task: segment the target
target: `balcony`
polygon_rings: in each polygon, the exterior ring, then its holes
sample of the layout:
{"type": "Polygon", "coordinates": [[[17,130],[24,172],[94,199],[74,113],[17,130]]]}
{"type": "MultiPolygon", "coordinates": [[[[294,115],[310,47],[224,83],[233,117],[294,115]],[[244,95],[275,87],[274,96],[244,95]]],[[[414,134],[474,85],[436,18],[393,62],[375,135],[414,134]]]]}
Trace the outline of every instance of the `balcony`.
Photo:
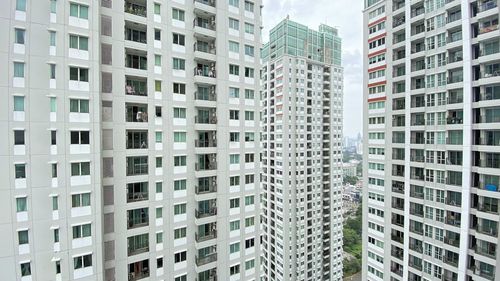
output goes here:
{"type": "Polygon", "coordinates": [[[459,239],[448,237],[444,237],[444,242],[449,245],[456,247],[459,247],[460,241],[459,239]]]}
{"type": "Polygon", "coordinates": [[[476,227],[476,231],[479,233],[495,237],[499,236],[498,235],[498,227],[496,222],[491,221],[484,219],[482,220],[488,221],[491,223],[479,224],[476,227]]]}
{"type": "Polygon", "coordinates": [[[132,229],[145,226],[148,226],[149,223],[148,208],[141,208],[139,209],[128,210],[127,213],[127,229],[132,229]]]}
{"type": "Polygon", "coordinates": [[[200,148],[212,148],[217,147],[216,131],[206,131],[204,132],[198,132],[198,139],[195,140],[195,147],[200,148]]]}
{"type": "Polygon", "coordinates": [[[458,267],[458,254],[449,251],[445,251],[447,252],[447,254],[443,256],[443,262],[449,265],[456,267],[458,267]]]}
{"type": "Polygon", "coordinates": [[[142,234],[134,236],[127,238],[127,252],[129,257],[135,255],[149,251],[149,234],[142,234]]]}
{"type": "Polygon", "coordinates": [[[149,259],[139,261],[128,265],[128,281],[133,281],[149,277],[150,275],[149,259]]]}
{"type": "Polygon", "coordinates": [[[210,108],[212,109],[198,109],[198,114],[199,115],[195,116],[195,123],[198,124],[217,124],[217,120],[216,109],[210,108]]]}
{"type": "Polygon", "coordinates": [[[127,184],[127,203],[131,203],[136,202],[148,200],[148,182],[140,182],[136,183],[131,183],[127,184]]]}
{"type": "Polygon", "coordinates": [[[195,193],[198,195],[206,194],[210,193],[217,192],[217,179],[214,175],[214,177],[209,177],[199,178],[198,181],[198,185],[195,186],[195,193]]]}
{"type": "MultiPolygon", "coordinates": [[[[195,33],[199,32],[203,34],[207,33],[203,31],[203,29],[211,31],[215,31],[216,29],[216,25],[215,16],[209,17],[198,16],[193,20],[193,26],[195,30],[195,33]],[[201,28],[201,30],[198,29],[201,28]]],[[[213,33],[209,33],[207,34],[211,34],[213,33]]]]}
{"type": "MultiPolygon", "coordinates": [[[[477,209],[482,212],[490,213],[494,214],[498,214],[499,212],[498,206],[498,202],[496,201],[492,202],[480,202],[477,209]]],[[[497,200],[495,199],[489,199],[492,200],[497,200]]]]}
{"type": "Polygon", "coordinates": [[[148,156],[130,156],[132,157],[127,157],[126,164],[126,171],[127,171],[126,175],[128,176],[147,175],[148,173],[148,156]]]}
{"type": "Polygon", "coordinates": [[[195,164],[195,170],[197,171],[201,171],[216,170],[217,168],[217,163],[216,158],[217,160],[217,155],[215,154],[201,154],[197,155],[198,160],[195,164]]]}
{"type": "Polygon", "coordinates": [[[146,0],[136,0],[130,1],[132,0],[126,0],[124,3],[124,9],[125,13],[127,13],[132,14],[137,16],[146,17],[147,15],[147,5],[146,0]]]}
{"type": "Polygon", "coordinates": [[[496,246],[495,244],[484,241],[483,240],[484,245],[480,246],[482,245],[477,244],[475,247],[475,252],[478,254],[494,259],[496,259],[496,246]]]}
{"type": "Polygon", "coordinates": [[[214,0],[194,0],[195,4],[197,3],[201,3],[205,5],[212,6],[210,7],[215,7],[216,1],[214,0]]]}
{"type": "Polygon", "coordinates": [[[489,280],[495,280],[495,270],[493,266],[480,262],[479,263],[487,265],[487,266],[482,267],[480,266],[473,267],[474,273],[475,274],[489,280]]]}
{"type": "Polygon", "coordinates": [[[216,53],[215,41],[208,42],[199,40],[194,43],[194,51],[196,56],[196,52],[200,52],[210,54],[215,55],[216,53]]]}
{"type": "Polygon", "coordinates": [[[146,130],[141,130],[135,131],[127,130],[126,149],[147,149],[148,147],[148,131],[146,130]]]}
{"type": "Polygon", "coordinates": [[[147,52],[143,51],[138,51],[140,50],[126,48],[125,53],[126,51],[125,60],[125,67],[140,70],[147,70],[147,52]]]}
{"type": "Polygon", "coordinates": [[[204,218],[217,215],[217,212],[216,199],[212,199],[210,200],[199,201],[198,203],[198,207],[195,211],[195,217],[198,219],[204,218]]]}
{"type": "Polygon", "coordinates": [[[202,257],[195,256],[195,261],[197,266],[203,266],[203,265],[217,261],[217,253],[213,253],[206,255],[202,257]]]}
{"type": "Polygon", "coordinates": [[[195,100],[204,101],[217,101],[216,88],[215,86],[199,86],[197,90],[194,94],[194,98],[195,100]]]}
{"type": "Polygon", "coordinates": [[[198,275],[195,279],[195,281],[217,281],[217,272],[216,268],[214,268],[198,273],[198,275]]]}
{"type": "Polygon", "coordinates": [[[495,1],[484,1],[484,3],[479,4],[478,7],[478,13],[484,12],[497,7],[497,2],[495,1]]]}
{"type": "Polygon", "coordinates": [[[125,94],[127,95],[140,96],[147,96],[147,80],[146,78],[138,77],[126,76],[125,94]]]}
{"type": "Polygon", "coordinates": [[[199,76],[203,77],[216,78],[216,76],[215,63],[208,64],[202,63],[198,63],[196,67],[194,69],[194,77],[199,76]]]}
{"type": "Polygon", "coordinates": [[[133,22],[127,21],[125,21],[124,39],[128,41],[131,41],[139,43],[146,44],[147,42],[147,26],[133,22]]]}
{"type": "Polygon", "coordinates": [[[195,238],[196,242],[200,243],[206,241],[217,238],[217,231],[215,230],[207,232],[203,233],[195,233],[195,238]]]}
{"type": "Polygon", "coordinates": [[[147,104],[126,103],[126,122],[148,122],[148,115],[147,104]]]}
{"type": "Polygon", "coordinates": [[[498,18],[492,20],[491,21],[480,23],[479,31],[479,35],[487,33],[498,30],[499,27],[498,22],[498,18]]]}

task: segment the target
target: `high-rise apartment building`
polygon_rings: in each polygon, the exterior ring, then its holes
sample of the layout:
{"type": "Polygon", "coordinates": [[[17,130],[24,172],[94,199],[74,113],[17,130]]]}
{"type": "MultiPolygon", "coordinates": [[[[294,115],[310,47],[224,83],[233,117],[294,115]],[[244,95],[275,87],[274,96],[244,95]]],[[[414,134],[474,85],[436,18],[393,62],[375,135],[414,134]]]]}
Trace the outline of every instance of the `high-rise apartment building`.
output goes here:
{"type": "Polygon", "coordinates": [[[0,142],[0,210],[0,280],[173,280],[177,281],[256,280],[260,278],[259,191],[259,91],[261,0],[77,0],[4,0],[0,14],[1,96],[0,128],[5,135],[0,142]]]}
{"type": "Polygon", "coordinates": [[[366,0],[364,15],[364,139],[365,143],[363,209],[364,218],[363,233],[363,280],[457,281],[498,280],[500,276],[498,247],[500,154],[500,54],[499,9],[496,1],[486,0],[469,1],[447,0],[386,1],[366,0]]]}
{"type": "Polygon", "coordinates": [[[326,25],[320,25],[318,32],[287,18],[270,31],[270,41],[263,47],[262,54],[263,63],[261,100],[262,104],[261,121],[262,141],[262,200],[261,205],[263,236],[262,243],[264,280],[272,281],[279,280],[342,280],[342,158],[342,116],[343,70],[341,64],[341,40],[336,29],[326,25]]]}

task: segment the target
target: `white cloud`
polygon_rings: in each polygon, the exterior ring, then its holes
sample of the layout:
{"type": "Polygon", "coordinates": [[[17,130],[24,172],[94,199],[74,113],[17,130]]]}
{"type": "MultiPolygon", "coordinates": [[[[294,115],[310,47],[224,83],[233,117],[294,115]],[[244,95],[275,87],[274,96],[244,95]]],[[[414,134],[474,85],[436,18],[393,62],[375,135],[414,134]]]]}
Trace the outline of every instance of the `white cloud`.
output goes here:
{"type": "Polygon", "coordinates": [[[344,135],[351,136],[356,136],[358,132],[362,131],[362,86],[362,9],[363,2],[359,0],[267,0],[263,0],[263,21],[264,27],[263,34],[264,42],[267,42],[269,30],[289,15],[291,20],[295,21],[308,26],[313,29],[317,29],[320,23],[324,23],[338,28],[340,37],[342,38],[343,57],[342,62],[344,69],[344,135]]]}

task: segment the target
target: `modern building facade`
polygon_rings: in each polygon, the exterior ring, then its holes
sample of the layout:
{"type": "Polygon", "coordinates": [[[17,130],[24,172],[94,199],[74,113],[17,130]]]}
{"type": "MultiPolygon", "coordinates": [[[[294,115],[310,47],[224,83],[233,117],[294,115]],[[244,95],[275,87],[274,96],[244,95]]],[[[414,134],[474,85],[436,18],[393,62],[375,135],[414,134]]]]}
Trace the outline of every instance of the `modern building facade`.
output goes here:
{"type": "Polygon", "coordinates": [[[365,144],[363,206],[363,280],[402,280],[421,281],[442,280],[451,281],[498,280],[500,275],[498,247],[500,152],[499,132],[500,96],[500,33],[498,27],[499,9],[496,1],[455,1],[451,0],[393,1],[367,0],[365,4],[364,19],[364,138],[365,144]]]}
{"type": "Polygon", "coordinates": [[[262,70],[262,123],[262,196],[261,200],[263,237],[262,246],[263,280],[342,280],[342,118],[343,70],[341,64],[341,40],[336,29],[322,24],[317,32],[287,18],[270,31],[270,41],[264,45],[262,52],[263,65],[262,70]]]}
{"type": "Polygon", "coordinates": [[[206,0],[78,0],[8,0],[0,13],[1,48],[0,105],[2,109],[0,125],[6,137],[0,142],[1,176],[0,259],[1,279],[8,280],[201,280],[256,280],[260,278],[259,193],[259,93],[261,1],[247,0],[218,1],[206,0]]]}

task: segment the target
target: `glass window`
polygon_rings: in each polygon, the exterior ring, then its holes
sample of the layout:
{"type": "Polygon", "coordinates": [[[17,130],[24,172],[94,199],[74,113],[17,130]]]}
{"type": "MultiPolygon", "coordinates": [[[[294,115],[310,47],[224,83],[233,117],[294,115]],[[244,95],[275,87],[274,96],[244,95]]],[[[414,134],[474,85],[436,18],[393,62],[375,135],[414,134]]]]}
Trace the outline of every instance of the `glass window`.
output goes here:
{"type": "Polygon", "coordinates": [[[18,44],[25,44],[25,31],[24,29],[20,29],[16,28],[15,31],[15,43],[18,44]]]}
{"type": "Polygon", "coordinates": [[[237,243],[230,244],[230,254],[235,253],[240,251],[240,244],[239,242],[235,242],[237,243]]]}
{"type": "Polygon", "coordinates": [[[174,230],[174,239],[186,238],[185,237],[187,236],[187,232],[186,227],[182,227],[184,228],[179,228],[174,230]]]}
{"type": "Polygon", "coordinates": [[[245,55],[249,56],[254,57],[254,47],[249,45],[245,45],[245,55]]]}
{"type": "Polygon", "coordinates": [[[254,11],[254,3],[247,1],[245,1],[245,11],[247,11],[253,13],[254,11]]]}
{"type": "Polygon", "coordinates": [[[183,59],[177,58],[173,58],[173,68],[177,70],[185,70],[185,60],[183,59]]]}
{"type": "Polygon", "coordinates": [[[239,30],[239,20],[231,18],[229,18],[229,28],[236,30],[239,30]]]}
{"type": "Polygon", "coordinates": [[[183,179],[185,180],[178,180],[174,181],[174,191],[185,190],[186,190],[187,186],[187,180],[183,179]]]}
{"type": "Polygon", "coordinates": [[[19,11],[26,11],[26,0],[16,0],[16,10],[19,11]]]}
{"type": "Polygon", "coordinates": [[[178,204],[174,205],[174,215],[176,215],[185,214],[186,212],[186,204],[184,203],[182,204],[178,204]]]}
{"type": "Polygon", "coordinates": [[[187,142],[186,141],[186,132],[174,132],[174,142],[183,143],[187,142]]]}
{"type": "Polygon", "coordinates": [[[185,119],[186,117],[186,109],[184,108],[174,108],[174,118],[180,118],[185,119]]]}
{"type": "Polygon", "coordinates": [[[163,208],[162,207],[158,207],[157,209],[156,207],[156,218],[162,218],[162,214],[163,210],[162,212],[163,208]]]}
{"type": "Polygon", "coordinates": [[[229,90],[229,97],[232,98],[239,98],[239,90],[238,88],[230,87],[229,90]]]}
{"type": "Polygon", "coordinates": [[[239,0],[229,0],[228,4],[231,6],[238,7],[239,5],[239,0]]]}
{"type": "Polygon", "coordinates": [[[173,19],[181,21],[184,21],[185,19],[185,12],[182,10],[178,10],[180,9],[173,8],[172,11],[172,15],[173,19]]]}
{"type": "Polygon", "coordinates": [[[26,263],[24,263],[20,264],[21,270],[21,276],[30,276],[31,274],[31,270],[30,263],[28,262],[26,263]]]}
{"type": "Polygon", "coordinates": [[[186,166],[186,156],[174,156],[174,165],[175,167],[182,166],[186,166]]]}
{"type": "Polygon", "coordinates": [[[56,46],[56,32],[54,31],[49,31],[49,42],[50,46],[56,46]]]}
{"type": "Polygon", "coordinates": [[[230,224],[230,231],[232,231],[239,230],[240,228],[240,221],[238,220],[234,221],[231,221],[230,224]]]}
{"type": "Polygon", "coordinates": [[[27,198],[25,197],[19,197],[21,198],[16,198],[16,211],[19,212],[23,212],[27,211],[27,198]]]}
{"type": "Polygon", "coordinates": [[[24,63],[20,62],[14,62],[14,77],[23,78],[24,78],[24,63]]]}
{"type": "Polygon", "coordinates": [[[154,14],[156,15],[160,15],[161,9],[161,5],[157,3],[154,3],[154,14]]]}
{"type": "Polygon", "coordinates": [[[74,3],[70,3],[70,16],[75,17],[76,17],[83,19],[88,19],[88,6],[81,5],[74,3]]]}
{"type": "Polygon", "coordinates": [[[229,51],[232,52],[239,53],[239,43],[234,41],[229,41],[229,51]]]}
{"type": "Polygon", "coordinates": [[[14,96],[14,111],[23,112],[25,110],[24,103],[25,97],[23,96],[14,96]]]}
{"type": "Polygon", "coordinates": [[[185,35],[174,33],[173,34],[173,43],[176,44],[183,46],[185,46],[185,35]]]}
{"type": "Polygon", "coordinates": [[[254,90],[246,89],[245,90],[245,99],[255,99],[254,90]]]}
{"type": "Polygon", "coordinates": [[[23,231],[18,231],[18,235],[19,245],[27,244],[29,243],[28,230],[21,230],[23,231]]]}
{"type": "Polygon", "coordinates": [[[245,33],[254,34],[254,25],[249,23],[245,23],[245,33]]]}
{"type": "Polygon", "coordinates": [[[55,0],[50,0],[50,12],[52,13],[56,13],[57,5],[57,1],[55,0]]]}

